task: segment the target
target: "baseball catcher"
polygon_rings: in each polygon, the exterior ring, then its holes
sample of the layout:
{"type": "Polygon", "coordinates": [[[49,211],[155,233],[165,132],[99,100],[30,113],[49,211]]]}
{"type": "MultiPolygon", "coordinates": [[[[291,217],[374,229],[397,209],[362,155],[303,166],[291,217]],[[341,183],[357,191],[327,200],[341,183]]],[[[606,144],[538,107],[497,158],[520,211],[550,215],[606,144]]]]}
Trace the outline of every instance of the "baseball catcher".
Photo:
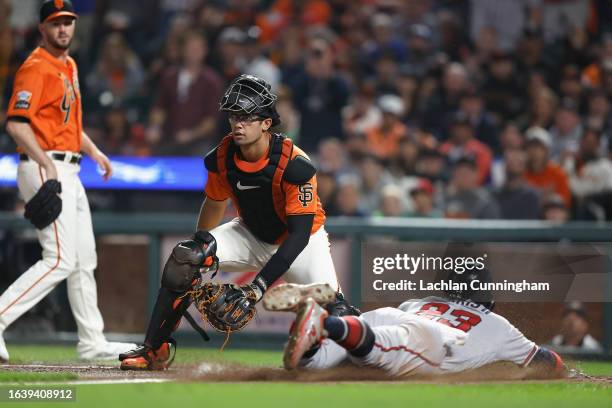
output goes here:
{"type": "MultiPolygon", "coordinates": [[[[333,290],[326,285],[319,285],[319,290],[310,289],[306,295],[296,296],[301,287],[285,283],[272,289],[266,295],[263,304],[267,310],[292,311],[297,314],[284,354],[284,364],[287,369],[305,368],[314,369],[325,369],[348,363],[382,369],[390,375],[399,377],[416,374],[435,375],[460,372],[477,368],[491,363],[504,361],[514,363],[521,367],[536,367],[540,376],[561,378],[567,370],[558,353],[537,345],[528,339],[506,319],[492,311],[494,304],[489,293],[477,293],[473,290],[448,291],[445,297],[431,297],[403,302],[398,308],[382,308],[364,313],[360,316],[332,316],[322,307],[333,290]]],[[[485,281],[489,276],[486,270],[482,273],[475,270],[461,274],[452,273],[449,280],[456,282],[485,281]]]]}
{"type": "Polygon", "coordinates": [[[174,249],[165,266],[158,298],[149,325],[144,344],[131,352],[120,355],[122,369],[145,370],[165,369],[171,362],[172,332],[189,305],[194,302],[204,317],[215,329],[227,333],[242,329],[255,316],[255,307],[269,287],[282,276],[285,281],[301,284],[319,282],[328,283],[334,294],[326,301],[329,315],[359,314],[358,310],[348,305],[341,294],[330,252],[328,236],[324,228],[325,214],[317,194],[316,170],[305,153],[284,136],[270,130],[281,122],[275,107],[276,98],[267,82],[250,75],[242,75],[231,83],[222,98],[219,109],[228,114],[231,131],[204,159],[208,175],[205,198],[200,213],[196,232],[192,239],[180,242],[174,249]],[[243,286],[204,282],[201,272],[214,271],[218,267],[227,272],[260,271],[252,282],[243,286]],[[219,226],[230,198],[240,216],[219,226]]]}

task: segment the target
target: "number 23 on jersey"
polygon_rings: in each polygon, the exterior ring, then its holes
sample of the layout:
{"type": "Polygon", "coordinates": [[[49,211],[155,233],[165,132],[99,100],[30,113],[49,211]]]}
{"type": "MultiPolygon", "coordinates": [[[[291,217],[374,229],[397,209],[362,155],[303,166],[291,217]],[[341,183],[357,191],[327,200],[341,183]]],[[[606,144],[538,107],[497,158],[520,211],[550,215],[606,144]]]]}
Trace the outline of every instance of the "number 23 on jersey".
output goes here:
{"type": "Polygon", "coordinates": [[[460,330],[467,332],[482,321],[478,315],[462,309],[451,309],[451,306],[445,303],[439,303],[433,302],[424,304],[416,314],[460,330]],[[448,314],[450,318],[446,318],[445,315],[450,311],[448,314]]]}

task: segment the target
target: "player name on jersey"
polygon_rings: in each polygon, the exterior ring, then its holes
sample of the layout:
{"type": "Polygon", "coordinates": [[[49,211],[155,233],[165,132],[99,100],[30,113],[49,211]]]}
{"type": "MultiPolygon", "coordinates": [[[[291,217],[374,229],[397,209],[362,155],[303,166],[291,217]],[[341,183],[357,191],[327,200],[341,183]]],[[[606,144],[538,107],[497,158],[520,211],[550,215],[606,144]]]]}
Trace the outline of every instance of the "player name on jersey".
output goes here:
{"type": "Polygon", "coordinates": [[[506,280],[502,282],[483,282],[476,280],[469,283],[462,282],[460,283],[449,280],[442,280],[435,282],[429,282],[422,280],[411,280],[403,279],[403,280],[392,282],[385,282],[382,280],[377,280],[373,281],[373,288],[377,291],[414,291],[418,290],[425,291],[464,291],[468,289],[486,291],[510,291],[519,293],[525,291],[550,291],[550,284],[547,282],[531,282],[524,280],[517,282],[513,282],[506,280]]]}

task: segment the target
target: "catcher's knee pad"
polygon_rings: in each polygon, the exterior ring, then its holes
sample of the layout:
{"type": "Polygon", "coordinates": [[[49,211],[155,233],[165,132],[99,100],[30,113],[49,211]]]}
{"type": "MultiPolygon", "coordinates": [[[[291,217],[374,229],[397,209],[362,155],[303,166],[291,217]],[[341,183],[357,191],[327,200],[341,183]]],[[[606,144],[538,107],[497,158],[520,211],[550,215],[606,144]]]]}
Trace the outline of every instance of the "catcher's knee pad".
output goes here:
{"type": "Polygon", "coordinates": [[[166,262],[163,272],[161,284],[163,287],[176,292],[183,292],[189,289],[192,285],[193,280],[197,278],[202,268],[213,265],[216,259],[216,242],[213,236],[207,231],[198,231],[192,239],[182,241],[174,247],[170,256],[166,262]]]}

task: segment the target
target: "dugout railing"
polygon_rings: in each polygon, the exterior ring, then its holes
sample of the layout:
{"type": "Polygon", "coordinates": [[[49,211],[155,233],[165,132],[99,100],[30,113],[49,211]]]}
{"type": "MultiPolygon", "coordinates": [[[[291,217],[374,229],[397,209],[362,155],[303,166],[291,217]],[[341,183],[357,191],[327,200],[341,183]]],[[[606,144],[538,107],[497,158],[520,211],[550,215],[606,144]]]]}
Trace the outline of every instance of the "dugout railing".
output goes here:
{"type": "MultiPolygon", "coordinates": [[[[578,242],[612,242],[612,223],[596,223],[574,222],[558,225],[540,221],[472,220],[386,218],[327,218],[326,227],[331,236],[350,238],[350,260],[352,279],[349,291],[351,300],[361,299],[361,249],[363,241],[371,236],[386,236],[408,241],[447,241],[500,242],[556,242],[562,240],[568,240],[578,242]]],[[[148,236],[148,292],[147,303],[149,311],[153,307],[158,289],[160,274],[161,239],[165,235],[187,235],[193,232],[196,214],[157,213],[127,214],[93,213],[94,230],[97,235],[112,234],[143,234],[148,236]]],[[[0,230],[22,231],[33,227],[21,216],[14,213],[0,212],[0,230]]],[[[609,356],[612,349],[612,302],[604,303],[603,334],[603,344],[609,356]]],[[[607,269],[607,290],[612,292],[612,270],[607,269]]],[[[612,298],[609,292],[607,298],[612,298]]]]}

